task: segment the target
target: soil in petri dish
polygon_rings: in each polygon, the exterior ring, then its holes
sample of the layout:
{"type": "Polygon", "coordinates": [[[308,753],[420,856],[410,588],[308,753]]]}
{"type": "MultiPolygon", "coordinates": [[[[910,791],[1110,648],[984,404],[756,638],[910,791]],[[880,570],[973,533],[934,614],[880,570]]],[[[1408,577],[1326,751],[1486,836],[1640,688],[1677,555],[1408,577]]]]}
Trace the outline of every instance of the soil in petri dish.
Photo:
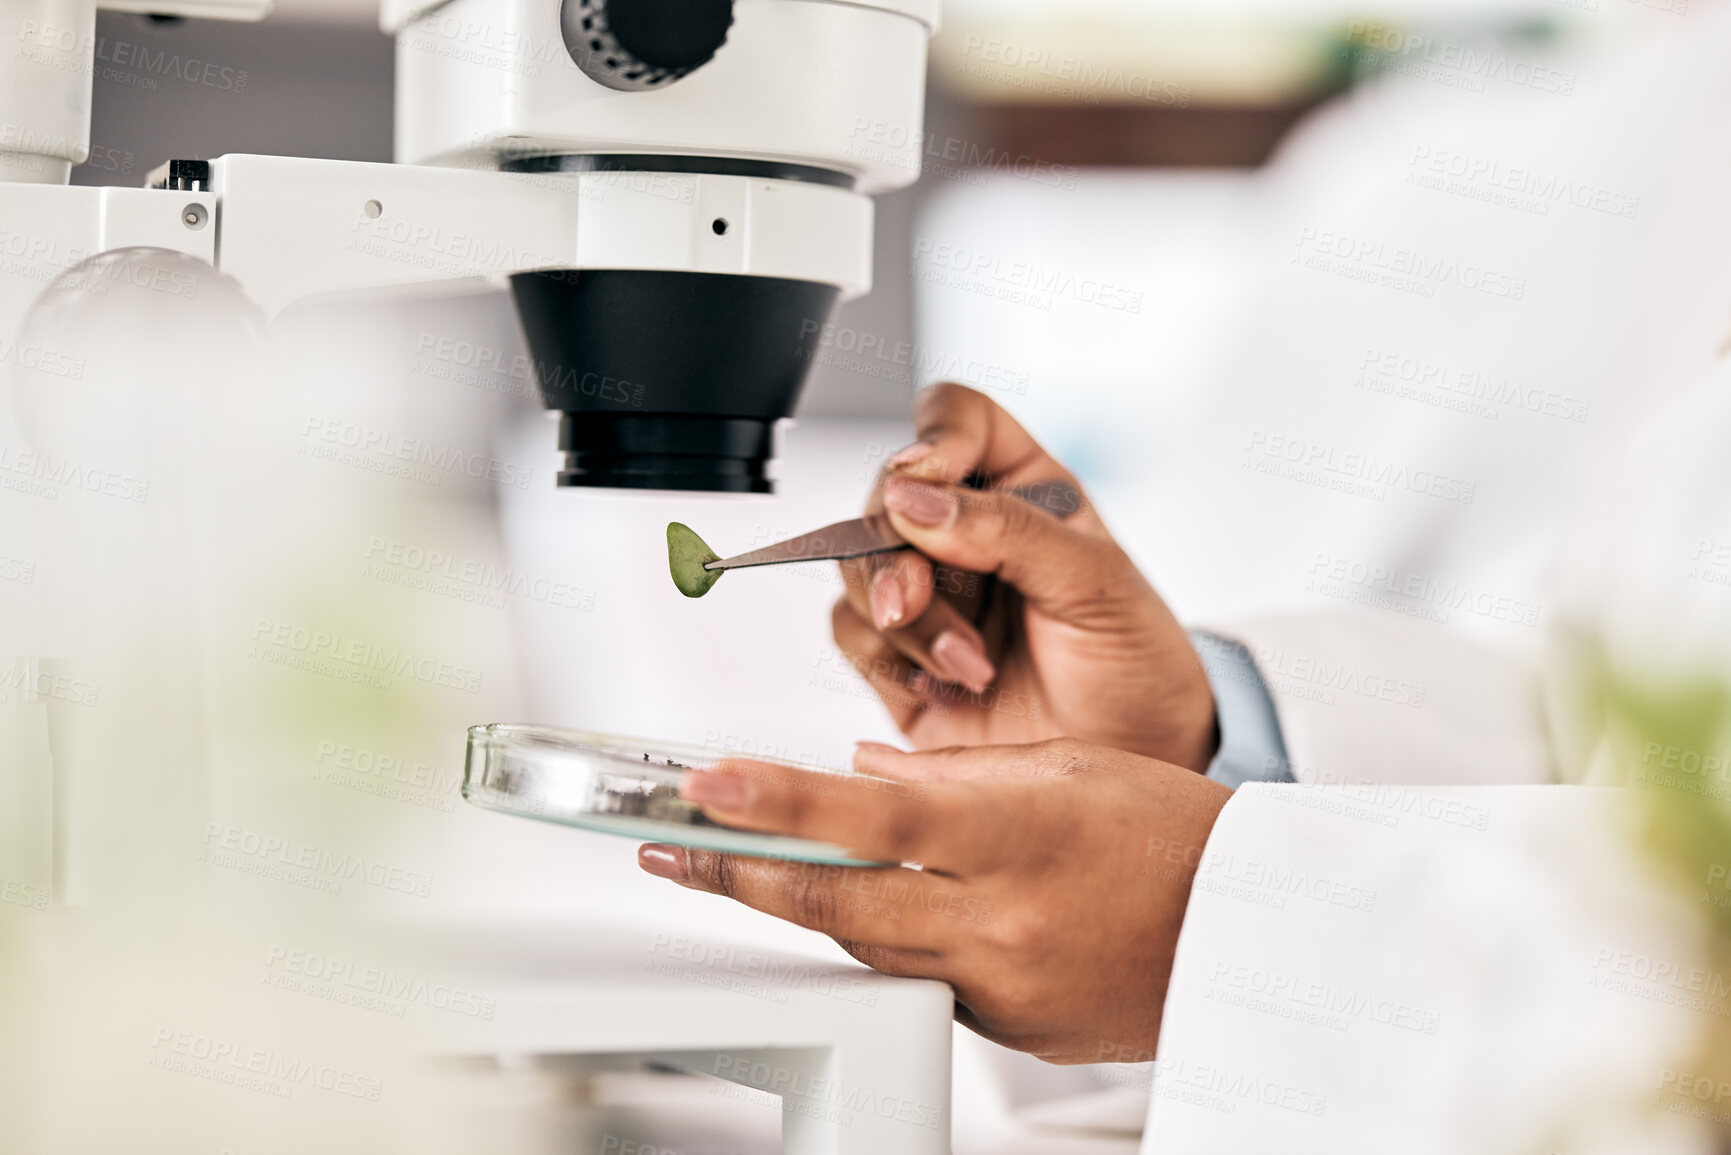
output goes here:
{"type": "Polygon", "coordinates": [[[721,826],[705,816],[698,805],[680,798],[676,787],[669,785],[658,785],[643,793],[619,794],[616,798],[617,814],[640,817],[690,826],[717,827],[721,826]]]}

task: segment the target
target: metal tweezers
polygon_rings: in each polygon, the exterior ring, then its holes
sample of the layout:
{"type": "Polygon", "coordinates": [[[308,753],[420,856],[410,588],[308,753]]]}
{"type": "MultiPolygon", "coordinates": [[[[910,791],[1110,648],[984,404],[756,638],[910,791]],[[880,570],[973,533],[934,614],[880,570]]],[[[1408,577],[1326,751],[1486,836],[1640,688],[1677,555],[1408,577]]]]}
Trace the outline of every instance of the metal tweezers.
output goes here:
{"type": "MultiPolygon", "coordinates": [[[[861,518],[836,523],[766,547],[739,555],[706,563],[703,569],[712,571],[821,560],[842,560],[909,548],[909,544],[894,531],[885,513],[874,513],[861,518]]],[[[1014,488],[1005,492],[1046,509],[1062,519],[1081,509],[1082,497],[1072,485],[1060,480],[1014,488]]],[[[988,488],[984,482],[971,478],[967,482],[973,488],[988,488]]]]}

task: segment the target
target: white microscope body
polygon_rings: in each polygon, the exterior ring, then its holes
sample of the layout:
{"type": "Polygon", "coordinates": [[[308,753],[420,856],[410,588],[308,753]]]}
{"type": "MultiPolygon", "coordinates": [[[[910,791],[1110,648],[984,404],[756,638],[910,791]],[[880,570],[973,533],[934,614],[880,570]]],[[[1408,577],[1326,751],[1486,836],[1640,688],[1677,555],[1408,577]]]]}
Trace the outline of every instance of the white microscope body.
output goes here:
{"type": "MultiPolygon", "coordinates": [[[[566,370],[595,325],[620,330],[618,311],[562,327],[572,304],[556,288],[586,271],[694,274],[757,278],[774,304],[750,306],[777,322],[754,343],[722,340],[723,322],[680,363],[624,350],[609,364],[574,366],[616,376],[660,375],[665,410],[680,420],[620,422],[618,413],[566,423],[574,458],[561,484],[764,492],[770,426],[790,413],[811,358],[798,353],[774,371],[734,364],[741,394],[754,374],[776,377],[776,393],[744,399],[714,364],[761,359],[789,326],[806,331],[836,303],[870,291],[873,193],[910,185],[919,174],[926,43],[937,22],[937,0],[712,0],[697,7],[644,0],[387,0],[380,21],[397,38],[396,164],[242,155],[165,165],[150,190],[68,187],[69,169],[87,158],[96,0],[0,0],[18,60],[0,81],[0,247],[5,263],[0,332],[11,334],[38,290],[84,257],[126,246],[157,246],[197,257],[237,280],[269,316],[307,296],[545,273],[540,330],[517,288],[533,352],[566,370]],[[824,292],[779,293],[763,282],[824,287],[824,292]],[[715,428],[714,418],[748,419],[747,427],[715,428]]],[[[122,0],[105,8],[257,20],[269,0],[122,0]]],[[[642,282],[655,305],[701,314],[729,294],[680,277],[642,282]]],[[[590,403],[548,394],[548,407],[588,411],[590,403]]]]}

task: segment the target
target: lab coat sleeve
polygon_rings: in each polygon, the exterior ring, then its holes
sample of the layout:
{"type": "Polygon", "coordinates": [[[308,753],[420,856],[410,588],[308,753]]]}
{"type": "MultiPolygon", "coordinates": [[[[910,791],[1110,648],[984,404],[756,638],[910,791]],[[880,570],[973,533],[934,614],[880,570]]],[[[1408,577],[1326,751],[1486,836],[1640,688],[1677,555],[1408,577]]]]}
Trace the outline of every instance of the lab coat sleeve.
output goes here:
{"type": "Polygon", "coordinates": [[[1518,650],[1494,648],[1464,633],[1373,609],[1339,612],[1293,612],[1207,626],[1213,633],[1242,642],[1272,696],[1292,779],[1309,784],[1389,783],[1438,785],[1535,784],[1553,780],[1540,702],[1536,658],[1518,650]]]}
{"type": "Polygon", "coordinates": [[[1388,786],[1335,788],[1251,783],[1241,788],[1219,817],[1195,882],[1169,985],[1143,1152],[1399,1152],[1427,1155],[1707,1151],[1694,1119],[1654,1109],[1666,1081],[1687,1078],[1705,1015],[1731,1015],[1731,984],[1701,967],[1689,907],[1673,901],[1630,847],[1634,795],[1619,790],[1556,786],[1427,790],[1388,786]]]}

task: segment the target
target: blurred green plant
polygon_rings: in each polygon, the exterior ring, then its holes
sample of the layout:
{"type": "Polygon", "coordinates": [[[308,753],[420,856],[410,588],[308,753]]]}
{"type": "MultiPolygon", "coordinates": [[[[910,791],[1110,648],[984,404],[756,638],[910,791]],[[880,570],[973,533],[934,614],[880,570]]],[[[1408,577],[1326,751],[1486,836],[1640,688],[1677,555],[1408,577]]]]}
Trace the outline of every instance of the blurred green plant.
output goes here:
{"type": "MultiPolygon", "coordinates": [[[[1567,643],[1571,712],[1577,720],[1583,763],[1561,767],[1574,780],[1606,782],[1633,790],[1638,800],[1644,856],[1675,892],[1700,908],[1708,955],[1704,962],[1717,980],[1731,973],[1731,682],[1709,673],[1654,674],[1617,663],[1592,635],[1574,634],[1567,643]]],[[[1693,1069],[1716,1082],[1731,1081],[1731,1004],[1711,990],[1708,999],[1711,1008],[1693,1069]]],[[[1719,1130],[1721,1149],[1731,1151],[1731,1116],[1714,1109],[1704,1117],[1719,1130]]],[[[1683,1097],[1663,1091],[1655,1105],[1701,1117],[1683,1097]]]]}
{"type": "Polygon", "coordinates": [[[1646,847],[1651,858],[1677,886],[1700,900],[1717,944],[1731,950],[1731,789],[1731,684],[1705,679],[1662,680],[1622,673],[1601,658],[1592,665],[1585,683],[1590,718],[1595,721],[1613,783],[1639,789],[1646,847]]]}

